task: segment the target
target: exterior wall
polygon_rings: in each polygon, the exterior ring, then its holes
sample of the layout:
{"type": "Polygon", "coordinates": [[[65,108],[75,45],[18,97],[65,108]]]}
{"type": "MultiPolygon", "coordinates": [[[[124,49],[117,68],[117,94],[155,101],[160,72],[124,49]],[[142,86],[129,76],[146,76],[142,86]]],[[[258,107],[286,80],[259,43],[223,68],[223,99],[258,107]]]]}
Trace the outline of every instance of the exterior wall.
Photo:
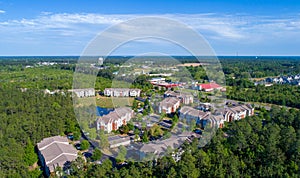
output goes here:
{"type": "Polygon", "coordinates": [[[105,124],[104,122],[100,121],[101,122],[97,122],[97,130],[103,129],[105,131],[109,133],[113,130],[113,124],[111,123],[105,124]]]}
{"type": "Polygon", "coordinates": [[[124,141],[116,143],[110,145],[110,148],[114,148],[118,147],[122,145],[124,146],[129,145],[131,141],[129,140],[125,141],[124,141]]]}
{"type": "Polygon", "coordinates": [[[113,122],[112,125],[112,130],[117,130],[118,128],[118,123],[117,122],[113,122]]]}
{"type": "Polygon", "coordinates": [[[180,101],[178,102],[173,106],[174,110],[174,113],[180,106],[180,101]]]}
{"type": "Polygon", "coordinates": [[[193,97],[184,97],[183,99],[183,103],[186,104],[194,103],[193,102],[193,97]]]}
{"type": "Polygon", "coordinates": [[[44,158],[40,151],[38,149],[38,157],[41,164],[43,170],[46,176],[50,176],[50,171],[48,166],[47,166],[44,158]]]}
{"type": "Polygon", "coordinates": [[[140,95],[140,90],[133,90],[131,91],[130,92],[130,96],[135,97],[139,97],[140,95]]]}
{"type": "Polygon", "coordinates": [[[99,121],[98,119],[97,124],[97,129],[100,130],[98,129],[103,129],[109,133],[114,130],[116,130],[123,125],[126,125],[130,120],[133,116],[133,112],[129,112],[124,115],[120,117],[116,120],[113,120],[113,121],[106,124],[102,121],[101,120],[99,121]]]}
{"type": "Polygon", "coordinates": [[[180,101],[179,101],[172,106],[173,107],[168,107],[160,105],[159,108],[159,113],[163,113],[170,114],[174,112],[177,112],[175,111],[179,108],[180,104],[180,101]]]}
{"type": "Polygon", "coordinates": [[[169,107],[160,106],[159,109],[159,113],[163,113],[170,114],[172,109],[173,108],[169,107]]]}
{"type": "Polygon", "coordinates": [[[111,96],[112,93],[111,90],[105,89],[104,91],[104,95],[107,96],[111,96]]]}
{"type": "Polygon", "coordinates": [[[245,118],[247,116],[246,111],[248,110],[245,110],[243,111],[238,114],[238,118],[239,120],[245,118]]]}
{"type": "Polygon", "coordinates": [[[130,97],[128,96],[135,97],[139,97],[140,95],[140,90],[138,89],[125,89],[127,88],[121,89],[117,89],[111,88],[109,89],[105,89],[104,91],[104,95],[106,96],[121,97],[130,97]]]}
{"type": "MultiPolygon", "coordinates": [[[[113,129],[112,123],[108,123],[106,126],[106,130],[109,134],[113,129]]],[[[105,125],[105,124],[104,123],[104,125],[105,125]]]]}
{"type": "Polygon", "coordinates": [[[254,110],[253,108],[251,109],[246,109],[242,111],[238,112],[227,111],[225,114],[225,121],[228,122],[236,120],[239,120],[245,118],[247,116],[253,116],[254,114],[254,110]]]}
{"type": "Polygon", "coordinates": [[[95,90],[93,89],[76,89],[72,90],[68,90],[74,92],[77,96],[77,97],[81,98],[84,97],[88,97],[95,96],[95,90]]]}
{"type": "Polygon", "coordinates": [[[209,92],[215,90],[212,88],[210,89],[204,89],[205,92],[209,92]]]}

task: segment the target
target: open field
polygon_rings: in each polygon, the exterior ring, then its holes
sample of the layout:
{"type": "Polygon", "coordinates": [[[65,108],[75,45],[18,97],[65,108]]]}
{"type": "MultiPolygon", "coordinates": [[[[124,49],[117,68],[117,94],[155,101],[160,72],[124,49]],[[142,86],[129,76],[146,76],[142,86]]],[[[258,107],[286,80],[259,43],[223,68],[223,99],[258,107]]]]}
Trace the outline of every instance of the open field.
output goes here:
{"type": "Polygon", "coordinates": [[[96,105],[105,108],[110,108],[126,106],[132,106],[132,105],[134,98],[132,97],[110,97],[100,96],[96,96],[96,105]]]}
{"type": "Polygon", "coordinates": [[[186,63],[182,64],[178,64],[177,66],[189,67],[190,66],[196,67],[197,66],[201,66],[210,65],[207,63],[186,63]]]}
{"type": "Polygon", "coordinates": [[[80,98],[79,99],[79,104],[76,105],[79,106],[89,106],[95,104],[97,105],[95,106],[99,106],[103,108],[112,108],[117,107],[132,106],[132,105],[134,98],[132,97],[109,97],[101,96],[97,95],[96,97],[80,98]]]}

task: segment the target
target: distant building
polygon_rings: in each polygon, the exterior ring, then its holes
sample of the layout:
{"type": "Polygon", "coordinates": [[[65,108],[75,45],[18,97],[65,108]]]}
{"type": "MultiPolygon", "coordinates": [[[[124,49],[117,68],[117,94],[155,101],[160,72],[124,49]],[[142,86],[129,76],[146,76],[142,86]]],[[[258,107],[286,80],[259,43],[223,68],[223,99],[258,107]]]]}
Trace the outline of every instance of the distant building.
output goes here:
{"type": "Polygon", "coordinates": [[[157,74],[149,74],[149,76],[157,76],[168,77],[172,76],[172,73],[159,73],[157,74]]]}
{"type": "Polygon", "coordinates": [[[153,86],[157,86],[160,90],[162,88],[169,89],[174,87],[178,87],[183,85],[183,83],[175,82],[167,82],[166,83],[165,78],[161,78],[162,77],[158,78],[153,78],[150,80],[149,81],[153,86]]]}
{"type": "Polygon", "coordinates": [[[206,112],[211,110],[213,108],[211,104],[209,103],[199,103],[199,104],[196,109],[198,109],[206,112]]]}
{"type": "Polygon", "coordinates": [[[229,107],[226,107],[221,113],[217,114],[213,114],[209,112],[204,112],[200,110],[198,110],[188,106],[183,106],[179,111],[179,115],[180,119],[185,119],[189,124],[191,120],[196,120],[196,123],[200,125],[204,128],[208,123],[212,126],[216,126],[220,128],[224,127],[224,122],[231,122],[233,121],[242,119],[248,116],[253,116],[254,114],[254,109],[251,105],[247,104],[244,105],[237,105],[229,107]]]}
{"type": "Polygon", "coordinates": [[[38,155],[43,168],[44,168],[46,174],[48,177],[50,173],[54,172],[57,167],[60,167],[64,169],[67,168],[68,164],[73,161],[78,157],[77,152],[77,150],[70,144],[69,143],[67,138],[65,137],[59,136],[55,136],[53,137],[45,138],[40,142],[37,145],[38,151],[38,155]]]}
{"type": "Polygon", "coordinates": [[[153,78],[150,80],[149,80],[152,84],[152,82],[155,83],[153,82],[157,83],[161,82],[165,82],[165,78],[160,77],[158,78],[153,78]]]}
{"type": "Polygon", "coordinates": [[[168,130],[171,129],[172,125],[173,122],[170,120],[163,120],[159,122],[158,121],[158,125],[159,125],[164,129],[168,130]]]}
{"type": "Polygon", "coordinates": [[[198,110],[188,106],[184,106],[180,109],[179,114],[180,119],[184,119],[188,121],[189,123],[192,120],[199,121],[204,118],[208,116],[209,114],[208,112],[204,112],[200,110],[198,110]]]}
{"type": "Polygon", "coordinates": [[[101,130],[100,129],[105,131],[108,133],[112,132],[111,131],[119,129],[122,125],[126,125],[129,120],[133,117],[133,113],[134,113],[132,109],[128,107],[120,107],[122,108],[117,108],[106,115],[103,116],[98,118],[96,122],[97,126],[97,130],[101,130]]]}
{"type": "Polygon", "coordinates": [[[98,63],[99,65],[103,65],[104,60],[103,57],[99,57],[98,59],[98,63]]]}
{"type": "Polygon", "coordinates": [[[116,147],[129,145],[131,142],[131,138],[128,136],[123,136],[118,135],[114,136],[108,137],[109,145],[110,143],[110,148],[116,148],[116,147]]]}
{"type": "Polygon", "coordinates": [[[180,105],[180,99],[173,97],[169,97],[167,98],[166,98],[162,101],[159,103],[159,113],[163,113],[170,114],[176,112],[177,108],[178,109],[180,105]]]}
{"type": "Polygon", "coordinates": [[[246,117],[247,116],[253,116],[254,114],[254,109],[251,105],[247,104],[245,105],[239,105],[228,107],[225,109],[224,113],[225,121],[228,122],[229,122],[242,119],[246,117]]]}
{"type": "Polygon", "coordinates": [[[185,131],[180,134],[176,135],[173,135],[169,138],[163,140],[159,140],[154,143],[150,143],[144,144],[143,145],[140,149],[140,159],[142,159],[147,155],[151,157],[152,155],[154,159],[156,156],[163,155],[165,154],[167,149],[169,148],[173,149],[178,148],[193,135],[193,134],[194,133],[185,131]]]}
{"type": "Polygon", "coordinates": [[[216,90],[221,90],[222,88],[221,86],[215,83],[209,83],[205,84],[198,84],[198,90],[202,90],[203,91],[208,92],[218,89],[216,90]]]}
{"type": "Polygon", "coordinates": [[[52,95],[58,93],[64,94],[65,93],[61,90],[57,90],[51,91],[47,89],[45,89],[44,92],[44,94],[48,94],[52,95]]]}
{"type": "Polygon", "coordinates": [[[136,89],[122,88],[105,88],[104,93],[105,96],[120,97],[140,97],[141,91],[140,89],[136,89]]]}
{"type": "Polygon", "coordinates": [[[167,97],[175,97],[179,99],[180,99],[181,103],[184,104],[189,104],[193,103],[193,95],[190,94],[177,91],[173,92],[175,91],[168,90],[170,91],[167,91],[163,94],[167,97]]]}
{"type": "Polygon", "coordinates": [[[80,98],[89,97],[95,96],[95,89],[93,88],[87,88],[83,89],[72,89],[67,91],[74,93],[72,94],[74,94],[78,97],[80,98]]]}
{"type": "Polygon", "coordinates": [[[273,83],[278,84],[285,84],[296,85],[300,85],[300,74],[296,74],[296,75],[283,76],[272,78],[266,78],[266,79],[262,81],[267,83],[268,84],[264,86],[269,86],[273,83]]]}

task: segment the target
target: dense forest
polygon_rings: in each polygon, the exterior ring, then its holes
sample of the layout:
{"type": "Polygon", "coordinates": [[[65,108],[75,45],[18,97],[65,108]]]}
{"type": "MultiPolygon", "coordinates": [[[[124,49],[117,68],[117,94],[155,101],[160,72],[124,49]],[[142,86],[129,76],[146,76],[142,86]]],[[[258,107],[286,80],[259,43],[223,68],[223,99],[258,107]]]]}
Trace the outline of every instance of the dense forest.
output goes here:
{"type": "Polygon", "coordinates": [[[296,74],[300,72],[300,62],[298,57],[279,57],[269,56],[271,57],[266,56],[260,57],[251,56],[247,57],[218,57],[223,67],[223,72],[224,70],[225,75],[232,76],[236,78],[257,78],[273,76],[285,75],[296,74]]]}
{"type": "Polygon", "coordinates": [[[80,131],[74,116],[73,107],[70,95],[48,95],[38,90],[28,90],[22,93],[20,89],[12,88],[4,88],[0,87],[0,94],[1,109],[0,136],[1,140],[0,145],[0,177],[35,177],[42,174],[41,173],[38,168],[33,171],[29,171],[29,166],[33,165],[37,160],[37,155],[34,151],[34,146],[45,137],[57,135],[62,135],[69,132],[80,133],[80,131]]]}
{"type": "Polygon", "coordinates": [[[300,109],[300,88],[297,86],[285,85],[277,84],[279,85],[275,85],[267,87],[260,85],[253,87],[249,88],[245,88],[240,86],[236,86],[229,88],[228,89],[227,94],[227,98],[241,101],[250,102],[260,102],[286,106],[292,107],[300,109]]]}

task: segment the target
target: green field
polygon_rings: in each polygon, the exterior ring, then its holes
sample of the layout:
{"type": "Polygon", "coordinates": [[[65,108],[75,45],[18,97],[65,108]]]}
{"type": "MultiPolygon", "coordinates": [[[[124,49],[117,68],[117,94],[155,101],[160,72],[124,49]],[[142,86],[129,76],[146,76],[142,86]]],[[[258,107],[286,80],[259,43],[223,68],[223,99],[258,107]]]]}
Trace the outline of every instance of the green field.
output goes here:
{"type": "Polygon", "coordinates": [[[97,105],[95,106],[99,106],[103,108],[111,108],[128,106],[131,107],[133,102],[134,98],[130,97],[113,97],[95,96],[97,97],[80,98],[78,99],[79,103],[77,106],[89,106],[95,104],[97,105]]]}
{"type": "Polygon", "coordinates": [[[109,97],[97,96],[96,99],[96,105],[105,108],[110,108],[119,107],[128,106],[132,106],[132,105],[134,98],[130,97],[109,97]]]}

